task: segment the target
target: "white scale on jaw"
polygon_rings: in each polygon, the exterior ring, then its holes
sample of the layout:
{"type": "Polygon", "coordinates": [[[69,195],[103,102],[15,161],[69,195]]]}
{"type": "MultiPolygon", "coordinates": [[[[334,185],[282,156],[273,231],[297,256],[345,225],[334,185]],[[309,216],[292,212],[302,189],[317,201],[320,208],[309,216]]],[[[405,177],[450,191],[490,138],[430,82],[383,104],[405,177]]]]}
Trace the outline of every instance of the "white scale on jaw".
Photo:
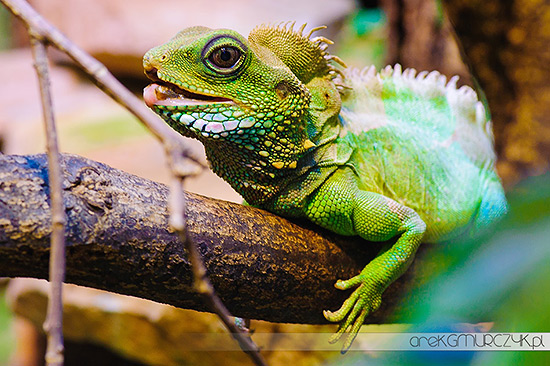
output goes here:
{"type": "MultiPolygon", "coordinates": [[[[237,120],[230,120],[231,118],[242,117],[242,112],[226,110],[218,113],[193,113],[187,114],[175,112],[172,116],[176,118],[180,123],[202,132],[210,132],[216,134],[234,130],[238,128],[251,128],[256,122],[254,118],[250,116],[246,118],[237,120]]],[[[149,107],[158,106],[166,106],[171,107],[197,105],[220,104],[236,105],[232,100],[221,100],[211,101],[186,98],[181,95],[175,97],[176,93],[165,87],[157,84],[152,84],[144,89],[144,100],[149,107]]]]}
{"type": "Polygon", "coordinates": [[[237,127],[244,128],[249,128],[253,126],[256,122],[253,117],[248,117],[242,121],[235,120],[224,122],[209,122],[203,118],[199,118],[197,114],[182,114],[178,120],[187,126],[197,130],[205,132],[218,133],[235,130],[237,127]]]}

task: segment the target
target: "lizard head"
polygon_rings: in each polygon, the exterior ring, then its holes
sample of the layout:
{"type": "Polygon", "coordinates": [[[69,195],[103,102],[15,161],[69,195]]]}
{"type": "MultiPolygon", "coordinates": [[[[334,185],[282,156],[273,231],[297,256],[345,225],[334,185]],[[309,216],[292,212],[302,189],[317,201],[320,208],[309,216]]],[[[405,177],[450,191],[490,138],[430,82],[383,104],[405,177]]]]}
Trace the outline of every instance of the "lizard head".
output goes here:
{"type": "Polygon", "coordinates": [[[282,178],[291,177],[305,152],[315,146],[310,139],[311,105],[321,91],[316,89],[313,94],[307,84],[321,78],[329,83],[336,75],[321,44],[325,38],[311,39],[302,33],[303,27],[298,32],[286,27],[259,26],[246,39],[235,31],[224,29],[213,30],[205,27],[193,27],[182,30],[168,42],[150,50],[144,56],[143,63],[146,75],[154,82],[144,90],[145,103],[182,135],[199,139],[203,144],[214,171],[225,179],[251,203],[274,194],[282,178]]]}

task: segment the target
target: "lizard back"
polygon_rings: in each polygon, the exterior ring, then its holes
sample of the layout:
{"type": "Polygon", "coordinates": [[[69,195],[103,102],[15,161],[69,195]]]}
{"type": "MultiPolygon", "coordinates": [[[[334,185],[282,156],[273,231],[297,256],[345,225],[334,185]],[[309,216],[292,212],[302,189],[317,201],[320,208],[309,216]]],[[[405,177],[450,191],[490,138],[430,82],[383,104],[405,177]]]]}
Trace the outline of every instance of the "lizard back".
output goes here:
{"type": "Polygon", "coordinates": [[[467,227],[469,222],[483,215],[483,201],[491,206],[502,206],[501,211],[505,211],[505,200],[499,180],[494,171],[495,158],[490,120],[475,92],[469,87],[456,88],[456,77],[447,82],[445,77],[436,72],[416,74],[414,69],[403,70],[397,65],[376,73],[374,67],[361,71],[353,70],[347,71],[346,80],[351,89],[344,98],[340,118],[343,128],[340,138],[350,144],[354,150],[349,163],[354,166],[363,189],[382,194],[414,209],[427,224],[426,241],[438,241],[455,232],[458,227],[467,227]]]}

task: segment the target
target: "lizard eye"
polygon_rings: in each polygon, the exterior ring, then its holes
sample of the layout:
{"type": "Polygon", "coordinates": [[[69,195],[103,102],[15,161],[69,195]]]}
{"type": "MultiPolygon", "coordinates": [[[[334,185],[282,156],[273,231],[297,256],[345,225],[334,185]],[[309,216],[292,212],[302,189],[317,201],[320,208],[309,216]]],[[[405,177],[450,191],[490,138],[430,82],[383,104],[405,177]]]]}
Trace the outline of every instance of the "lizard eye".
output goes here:
{"type": "MultiPolygon", "coordinates": [[[[220,77],[227,77],[232,78],[246,65],[247,55],[247,47],[242,41],[230,35],[222,34],[212,38],[205,46],[201,55],[204,65],[220,77]]],[[[217,75],[211,75],[215,77],[217,75]]]]}
{"type": "Polygon", "coordinates": [[[208,58],[212,65],[220,69],[231,69],[237,64],[240,59],[242,55],[240,50],[235,47],[229,46],[224,46],[216,49],[211,52],[208,58]]]}

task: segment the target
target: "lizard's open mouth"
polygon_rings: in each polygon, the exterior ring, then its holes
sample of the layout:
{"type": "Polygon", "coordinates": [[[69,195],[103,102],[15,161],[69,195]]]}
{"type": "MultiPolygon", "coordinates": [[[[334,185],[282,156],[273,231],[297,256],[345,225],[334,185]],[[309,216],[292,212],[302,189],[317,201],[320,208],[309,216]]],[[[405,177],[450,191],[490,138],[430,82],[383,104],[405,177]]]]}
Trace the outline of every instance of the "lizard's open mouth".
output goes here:
{"type": "Polygon", "coordinates": [[[233,101],[227,98],[217,97],[201,94],[184,89],[174,84],[159,79],[156,69],[147,70],[146,74],[154,82],[145,88],[143,94],[144,100],[148,107],[152,107],[156,105],[171,106],[180,106],[204,104],[225,103],[233,103],[233,101]]]}

